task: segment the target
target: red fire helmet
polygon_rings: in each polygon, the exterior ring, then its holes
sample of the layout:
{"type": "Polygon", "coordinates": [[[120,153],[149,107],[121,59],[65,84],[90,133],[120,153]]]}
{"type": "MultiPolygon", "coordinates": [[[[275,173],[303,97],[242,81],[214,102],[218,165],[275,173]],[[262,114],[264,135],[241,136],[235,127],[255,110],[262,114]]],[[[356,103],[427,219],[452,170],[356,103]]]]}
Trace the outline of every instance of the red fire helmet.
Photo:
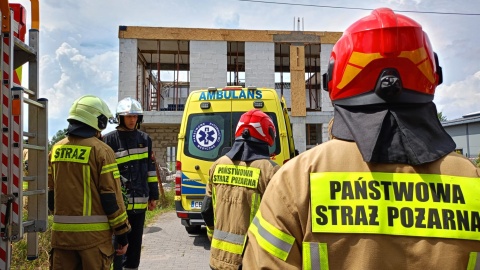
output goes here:
{"type": "Polygon", "coordinates": [[[357,21],[350,26],[334,46],[330,57],[328,70],[324,77],[324,88],[329,91],[330,98],[334,104],[350,106],[384,103],[424,103],[432,101],[436,86],[442,83],[442,70],[439,65],[437,56],[433,51],[428,36],[422,29],[421,25],[407,16],[395,13],[389,8],[374,9],[371,14],[357,21]]]}
{"type": "Polygon", "coordinates": [[[235,138],[242,137],[247,140],[266,142],[269,146],[273,146],[276,135],[276,130],[273,122],[271,118],[265,113],[258,109],[252,109],[241,116],[236,129],[235,138]],[[245,135],[246,129],[251,136],[245,135]]]}

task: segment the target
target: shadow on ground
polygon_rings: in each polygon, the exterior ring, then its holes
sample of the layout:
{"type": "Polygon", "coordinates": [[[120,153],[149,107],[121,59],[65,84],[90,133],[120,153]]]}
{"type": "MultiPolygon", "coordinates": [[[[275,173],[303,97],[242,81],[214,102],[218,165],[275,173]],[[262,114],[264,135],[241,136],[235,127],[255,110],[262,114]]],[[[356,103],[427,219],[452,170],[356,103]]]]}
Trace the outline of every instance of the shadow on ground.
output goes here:
{"type": "Polygon", "coordinates": [[[205,250],[210,250],[210,242],[207,235],[206,230],[206,229],[203,225],[199,234],[192,234],[189,236],[193,238],[193,245],[197,246],[201,246],[204,247],[205,250]]]}
{"type": "Polygon", "coordinates": [[[144,234],[153,233],[158,232],[162,230],[162,228],[154,226],[150,227],[144,229],[144,234]]]}

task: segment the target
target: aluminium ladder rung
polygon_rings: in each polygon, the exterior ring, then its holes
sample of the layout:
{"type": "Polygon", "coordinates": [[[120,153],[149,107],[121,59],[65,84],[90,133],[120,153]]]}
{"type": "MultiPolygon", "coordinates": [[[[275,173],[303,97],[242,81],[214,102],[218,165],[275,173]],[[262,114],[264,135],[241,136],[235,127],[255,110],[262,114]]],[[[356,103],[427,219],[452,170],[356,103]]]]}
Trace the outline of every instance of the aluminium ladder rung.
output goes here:
{"type": "Polygon", "coordinates": [[[41,190],[24,190],[23,192],[23,196],[28,196],[37,195],[44,194],[46,193],[44,189],[39,189],[41,190]]]}
{"type": "Polygon", "coordinates": [[[23,181],[31,182],[37,180],[37,177],[35,176],[23,176],[23,181]]]}
{"type": "Polygon", "coordinates": [[[12,90],[22,90],[26,93],[30,95],[32,95],[36,94],[35,91],[28,89],[18,84],[14,83],[12,83],[12,90]]]}
{"type": "Polygon", "coordinates": [[[24,143],[26,144],[23,144],[24,148],[26,149],[41,150],[41,151],[47,149],[43,146],[41,146],[29,144],[24,143]]]}
{"type": "Polygon", "coordinates": [[[24,231],[27,232],[45,232],[47,228],[47,221],[45,220],[27,220],[22,222],[22,226],[24,227],[24,231]]]}

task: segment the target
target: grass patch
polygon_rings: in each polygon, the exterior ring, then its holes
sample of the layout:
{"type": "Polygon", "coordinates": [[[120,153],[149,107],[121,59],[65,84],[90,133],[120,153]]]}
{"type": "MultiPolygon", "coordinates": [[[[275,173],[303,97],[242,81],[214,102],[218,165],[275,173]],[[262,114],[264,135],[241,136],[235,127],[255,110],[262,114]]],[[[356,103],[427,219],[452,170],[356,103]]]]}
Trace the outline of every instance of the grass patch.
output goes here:
{"type": "Polygon", "coordinates": [[[27,235],[25,234],[22,240],[17,242],[13,243],[12,248],[11,269],[33,270],[38,269],[49,269],[49,253],[51,249],[50,240],[51,232],[51,228],[53,217],[49,215],[48,220],[48,224],[47,231],[43,233],[38,233],[38,258],[31,261],[27,260],[27,240],[26,242],[27,235]]]}
{"type": "MultiPolygon", "coordinates": [[[[51,249],[51,229],[53,217],[49,215],[48,220],[48,226],[47,231],[39,234],[38,246],[39,252],[37,260],[27,261],[27,243],[26,239],[27,235],[25,234],[23,239],[12,244],[12,256],[10,269],[32,270],[49,269],[49,253],[51,249]]],[[[159,215],[174,209],[174,193],[175,193],[172,182],[165,190],[165,200],[161,196],[156,208],[152,211],[147,211],[145,223],[146,226],[154,222],[159,215]]],[[[26,216],[26,211],[24,211],[24,215],[26,216]]]]}
{"type": "Polygon", "coordinates": [[[147,211],[146,213],[145,226],[147,226],[154,222],[159,215],[163,213],[171,211],[175,209],[174,200],[175,192],[174,187],[174,183],[170,183],[164,190],[165,197],[163,199],[161,193],[160,196],[159,203],[158,203],[156,208],[152,211],[147,211]]]}

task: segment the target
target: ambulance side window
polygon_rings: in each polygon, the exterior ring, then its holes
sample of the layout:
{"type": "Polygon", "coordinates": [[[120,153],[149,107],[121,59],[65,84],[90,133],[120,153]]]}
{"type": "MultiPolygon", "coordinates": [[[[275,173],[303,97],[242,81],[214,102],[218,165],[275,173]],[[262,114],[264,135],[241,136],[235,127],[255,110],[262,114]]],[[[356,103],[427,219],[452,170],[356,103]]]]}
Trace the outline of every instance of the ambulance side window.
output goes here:
{"type": "Polygon", "coordinates": [[[275,143],[271,146],[269,148],[270,153],[273,154],[277,155],[280,153],[281,147],[279,132],[280,132],[278,126],[278,122],[276,114],[272,112],[266,112],[266,113],[272,120],[275,126],[276,132],[277,133],[276,136],[275,143]]]}

